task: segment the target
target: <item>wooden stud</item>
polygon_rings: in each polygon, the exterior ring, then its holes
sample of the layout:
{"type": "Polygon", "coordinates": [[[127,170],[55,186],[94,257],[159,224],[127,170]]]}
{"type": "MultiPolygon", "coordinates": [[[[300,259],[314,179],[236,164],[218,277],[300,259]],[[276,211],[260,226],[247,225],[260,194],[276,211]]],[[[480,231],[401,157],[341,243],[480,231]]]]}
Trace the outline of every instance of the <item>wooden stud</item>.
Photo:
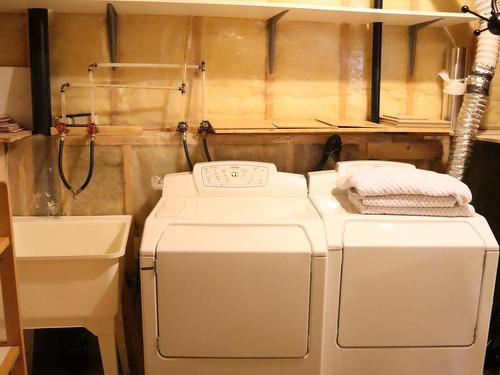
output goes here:
{"type": "Polygon", "coordinates": [[[351,50],[350,49],[350,35],[349,37],[350,25],[348,24],[340,24],[340,45],[339,62],[340,66],[339,73],[339,118],[343,119],[347,118],[348,96],[349,85],[350,69],[349,63],[350,59],[351,50]]]}
{"type": "Polygon", "coordinates": [[[124,199],[125,213],[129,215],[133,215],[133,183],[132,158],[132,152],[131,145],[122,145],[122,153],[124,184],[124,199]]]}

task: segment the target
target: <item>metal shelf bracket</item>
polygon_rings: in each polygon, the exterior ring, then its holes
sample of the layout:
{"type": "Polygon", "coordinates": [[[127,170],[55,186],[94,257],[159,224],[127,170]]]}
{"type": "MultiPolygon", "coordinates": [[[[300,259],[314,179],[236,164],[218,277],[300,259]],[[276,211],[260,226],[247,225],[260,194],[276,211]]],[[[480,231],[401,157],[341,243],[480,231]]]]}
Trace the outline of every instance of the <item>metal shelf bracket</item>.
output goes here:
{"type": "Polygon", "coordinates": [[[409,56],[408,75],[408,79],[411,80],[413,79],[414,75],[416,56],[417,37],[420,30],[430,25],[443,19],[442,17],[437,19],[420,23],[409,26],[408,32],[409,42],[409,56]]]}
{"type": "Polygon", "coordinates": [[[285,10],[272,17],[267,20],[268,44],[268,73],[272,75],[273,71],[275,58],[275,47],[276,39],[277,23],[285,14],[289,12],[289,10],[285,10]]]}

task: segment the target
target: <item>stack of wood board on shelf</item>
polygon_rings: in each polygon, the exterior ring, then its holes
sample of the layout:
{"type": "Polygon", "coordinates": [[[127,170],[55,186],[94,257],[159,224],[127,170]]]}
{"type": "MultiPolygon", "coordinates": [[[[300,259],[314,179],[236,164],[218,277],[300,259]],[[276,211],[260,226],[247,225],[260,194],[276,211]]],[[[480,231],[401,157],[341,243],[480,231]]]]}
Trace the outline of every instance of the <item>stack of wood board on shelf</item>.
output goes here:
{"type": "Polygon", "coordinates": [[[410,128],[414,127],[423,128],[450,128],[450,122],[445,120],[437,119],[430,119],[424,116],[401,114],[398,115],[382,115],[380,118],[382,124],[389,126],[401,127],[410,128]]]}
{"type": "Polygon", "coordinates": [[[332,125],[317,121],[318,120],[273,120],[272,123],[276,128],[281,129],[322,129],[337,128],[337,126],[332,125]]]}
{"type": "Polygon", "coordinates": [[[318,119],[311,119],[307,120],[301,119],[303,120],[225,120],[213,121],[212,125],[216,132],[218,131],[231,130],[257,130],[261,131],[266,130],[273,131],[280,130],[284,132],[289,131],[307,130],[309,131],[320,130],[324,131],[333,130],[341,128],[382,128],[385,126],[367,121],[361,121],[335,120],[329,121],[318,119]]]}
{"type": "Polygon", "coordinates": [[[316,121],[323,123],[332,127],[343,128],[383,128],[384,126],[380,124],[368,121],[358,120],[355,121],[351,120],[333,120],[317,119],[316,121]]]}
{"type": "Polygon", "coordinates": [[[0,115],[0,133],[14,133],[22,131],[24,128],[19,124],[14,122],[9,116],[5,115],[0,115]]]}

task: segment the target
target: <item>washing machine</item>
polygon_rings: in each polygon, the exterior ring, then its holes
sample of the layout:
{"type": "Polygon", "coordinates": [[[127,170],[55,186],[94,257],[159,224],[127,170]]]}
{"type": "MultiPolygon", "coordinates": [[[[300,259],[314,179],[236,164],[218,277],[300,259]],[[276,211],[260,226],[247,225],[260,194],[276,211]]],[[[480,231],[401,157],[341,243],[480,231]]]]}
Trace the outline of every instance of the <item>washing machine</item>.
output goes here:
{"type": "Polygon", "coordinates": [[[162,197],[146,220],[140,253],[143,332],[146,375],[320,375],[321,365],[327,250],[322,220],[308,198],[305,176],[277,172],[276,167],[268,163],[228,161],[196,164],[192,173],[181,173],[164,176],[162,197]]]}
{"type": "Polygon", "coordinates": [[[337,176],[355,168],[374,168],[388,164],[396,167],[415,168],[411,164],[369,161],[338,163],[336,171],[313,172],[309,174],[309,196],[323,219],[328,245],[327,293],[325,319],[325,337],[323,374],[328,375],[482,375],[498,258],[498,245],[486,221],[482,216],[451,218],[359,214],[350,203],[345,192],[336,188],[337,176]]]}

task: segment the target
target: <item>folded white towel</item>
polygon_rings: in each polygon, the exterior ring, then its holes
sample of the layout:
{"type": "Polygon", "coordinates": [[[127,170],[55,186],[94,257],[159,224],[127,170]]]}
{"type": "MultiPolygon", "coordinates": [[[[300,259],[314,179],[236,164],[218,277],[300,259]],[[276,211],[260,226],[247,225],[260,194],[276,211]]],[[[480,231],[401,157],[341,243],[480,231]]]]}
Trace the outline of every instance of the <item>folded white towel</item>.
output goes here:
{"type": "Polygon", "coordinates": [[[473,216],[475,212],[473,206],[468,204],[464,205],[456,205],[452,207],[440,207],[410,206],[382,206],[366,205],[360,202],[361,200],[349,194],[349,199],[361,214],[376,214],[399,215],[424,216],[462,217],[468,217],[473,216]]]}
{"type": "MultiPolygon", "coordinates": [[[[458,205],[466,205],[471,202],[472,196],[470,189],[462,182],[451,176],[430,171],[410,168],[397,168],[389,167],[365,168],[360,168],[338,178],[337,186],[342,189],[352,189],[363,198],[368,197],[377,197],[384,196],[393,198],[402,195],[417,195],[429,197],[445,197],[455,199],[458,205]]],[[[447,200],[444,206],[450,206],[447,200]]]]}
{"type": "Polygon", "coordinates": [[[382,196],[363,196],[359,194],[352,188],[348,190],[348,195],[350,200],[356,199],[362,204],[366,206],[393,207],[452,207],[457,206],[457,202],[455,198],[450,196],[443,197],[429,196],[416,194],[412,195],[398,194],[382,196]]]}

